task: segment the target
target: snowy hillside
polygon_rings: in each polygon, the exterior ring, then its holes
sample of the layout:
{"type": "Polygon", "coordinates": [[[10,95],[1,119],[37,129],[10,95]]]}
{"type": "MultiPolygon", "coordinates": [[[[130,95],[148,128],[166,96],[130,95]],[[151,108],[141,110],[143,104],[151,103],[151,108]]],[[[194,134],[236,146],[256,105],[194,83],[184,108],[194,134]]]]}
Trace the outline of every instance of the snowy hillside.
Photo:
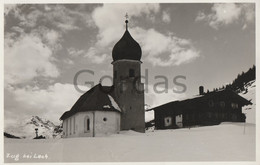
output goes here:
{"type": "Polygon", "coordinates": [[[247,100],[251,100],[252,104],[253,103],[252,105],[244,106],[242,110],[242,112],[246,114],[246,122],[249,123],[257,123],[255,122],[256,118],[255,120],[256,110],[256,98],[255,100],[256,94],[256,83],[254,79],[253,81],[251,81],[244,85],[244,90],[239,92],[239,95],[247,99],[247,100]]]}
{"type": "Polygon", "coordinates": [[[56,138],[60,137],[60,132],[59,127],[54,125],[51,121],[44,119],[41,118],[37,116],[32,116],[30,120],[20,122],[13,126],[9,127],[5,129],[5,132],[18,137],[23,138],[33,139],[36,135],[35,133],[35,129],[38,128],[38,133],[39,137],[41,135],[46,137],[47,138],[56,138]]]}
{"type": "Polygon", "coordinates": [[[171,130],[157,130],[145,133],[139,133],[132,131],[123,131],[117,134],[106,137],[86,138],[48,139],[44,140],[14,139],[5,138],[4,141],[5,145],[4,146],[5,162],[77,162],[127,162],[131,162],[178,161],[255,161],[255,124],[233,123],[223,123],[219,125],[193,128],[189,129],[187,128],[171,130]],[[24,154],[33,156],[28,158],[23,158],[24,154]],[[34,155],[41,155],[41,158],[34,158],[34,155]],[[14,157],[10,157],[12,153],[14,157]]]}

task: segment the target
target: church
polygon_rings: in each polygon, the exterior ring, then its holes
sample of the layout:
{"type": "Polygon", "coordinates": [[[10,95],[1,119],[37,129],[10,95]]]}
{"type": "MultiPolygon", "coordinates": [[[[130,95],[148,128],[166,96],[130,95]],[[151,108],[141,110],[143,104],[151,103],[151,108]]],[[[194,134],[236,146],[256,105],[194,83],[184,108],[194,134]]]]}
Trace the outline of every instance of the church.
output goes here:
{"type": "Polygon", "coordinates": [[[140,45],[133,39],[128,30],[128,20],[126,20],[126,30],[122,37],[115,45],[112,51],[113,79],[113,86],[103,86],[98,84],[82,95],[76,102],[69,111],[64,112],[60,119],[63,125],[63,138],[78,137],[88,137],[105,136],[111,134],[115,134],[122,130],[133,130],[139,132],[145,132],[145,121],[144,98],[144,85],[141,81],[141,61],[142,51],[140,45]]]}

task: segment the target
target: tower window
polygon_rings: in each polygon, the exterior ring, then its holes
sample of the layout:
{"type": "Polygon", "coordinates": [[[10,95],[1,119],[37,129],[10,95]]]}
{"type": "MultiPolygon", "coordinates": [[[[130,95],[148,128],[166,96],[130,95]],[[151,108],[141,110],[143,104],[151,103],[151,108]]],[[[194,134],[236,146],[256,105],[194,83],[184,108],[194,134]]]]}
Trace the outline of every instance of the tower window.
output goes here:
{"type": "Polygon", "coordinates": [[[129,77],[135,77],[135,74],[134,69],[129,69],[129,77]]]}
{"type": "Polygon", "coordinates": [[[116,80],[117,76],[117,71],[114,71],[114,77],[116,80]]]}

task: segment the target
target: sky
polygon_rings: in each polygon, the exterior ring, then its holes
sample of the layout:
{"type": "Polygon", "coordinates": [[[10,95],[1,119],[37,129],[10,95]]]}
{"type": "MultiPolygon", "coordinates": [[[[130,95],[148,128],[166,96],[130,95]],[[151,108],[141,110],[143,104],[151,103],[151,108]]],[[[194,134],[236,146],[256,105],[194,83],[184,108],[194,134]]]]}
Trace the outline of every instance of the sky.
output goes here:
{"type": "Polygon", "coordinates": [[[184,3],[158,4],[154,3],[144,4],[130,4],[18,4],[4,4],[4,111],[5,127],[35,115],[48,119],[59,124],[59,118],[63,113],[71,108],[76,101],[83,93],[76,89],[74,81],[76,75],[80,72],[76,78],[77,86],[81,91],[86,91],[91,88],[90,82],[95,85],[103,78],[102,85],[113,85],[108,76],[112,76],[112,48],[122,36],[125,30],[125,16],[127,12],[129,19],[129,31],[132,36],[140,45],[142,49],[142,75],[147,75],[147,81],[143,80],[148,90],[145,94],[145,103],[151,107],[179,99],[183,99],[197,95],[199,86],[203,85],[205,90],[211,90],[232,82],[240,72],[246,71],[255,64],[255,5],[251,3],[226,3],[222,4],[206,3],[184,3]],[[89,72],[93,71],[94,75],[89,72]]]}

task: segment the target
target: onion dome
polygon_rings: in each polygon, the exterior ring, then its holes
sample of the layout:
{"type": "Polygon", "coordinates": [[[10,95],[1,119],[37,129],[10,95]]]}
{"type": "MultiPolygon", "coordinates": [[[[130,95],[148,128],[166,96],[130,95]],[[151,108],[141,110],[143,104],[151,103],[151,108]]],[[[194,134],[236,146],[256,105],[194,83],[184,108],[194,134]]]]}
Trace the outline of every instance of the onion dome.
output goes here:
{"type": "Polygon", "coordinates": [[[133,39],[128,30],[127,27],[128,20],[125,21],[126,25],[126,30],[124,34],[120,40],[116,43],[112,51],[112,55],[113,61],[115,61],[123,59],[136,60],[140,61],[142,53],[140,45],[133,39]]]}

